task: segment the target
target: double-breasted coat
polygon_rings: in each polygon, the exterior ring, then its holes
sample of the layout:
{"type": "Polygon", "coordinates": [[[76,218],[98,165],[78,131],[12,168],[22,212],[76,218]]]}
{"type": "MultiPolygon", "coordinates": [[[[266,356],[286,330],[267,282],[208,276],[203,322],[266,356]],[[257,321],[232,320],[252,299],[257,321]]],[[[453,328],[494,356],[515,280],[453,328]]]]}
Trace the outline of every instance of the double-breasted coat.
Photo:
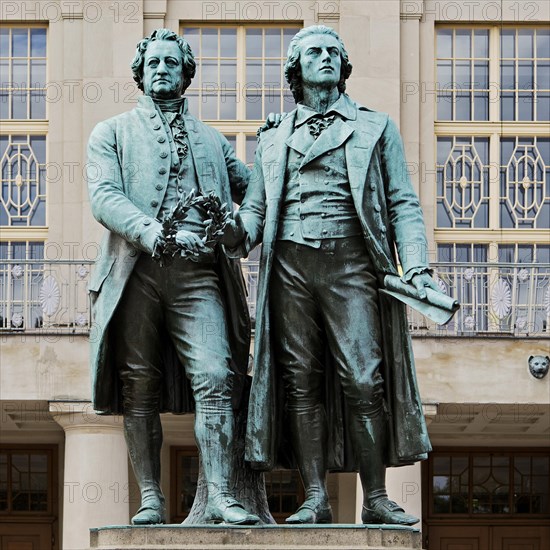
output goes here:
{"type": "MultiPolygon", "coordinates": [[[[143,95],[133,110],[99,123],[90,136],[88,147],[87,177],[92,214],[107,229],[89,286],[92,303],[93,324],[90,336],[92,392],[93,406],[99,413],[121,413],[120,381],[112,360],[114,343],[109,336],[109,325],[131,273],[140,254],[152,254],[155,240],[160,231],[160,224],[157,219],[168,184],[171,160],[170,139],[151,98],[143,95]]],[[[249,169],[236,158],[230,145],[221,134],[185,112],[184,117],[192,158],[201,192],[205,194],[213,192],[231,209],[233,200],[240,204],[248,183],[249,169]]],[[[244,283],[238,262],[230,259],[220,250],[217,265],[226,309],[233,370],[244,377],[247,372],[250,340],[250,328],[244,283]]],[[[167,338],[161,411],[186,412],[192,410],[193,402],[185,375],[167,338]]]]}
{"type": "MultiPolygon", "coordinates": [[[[344,145],[351,192],[367,248],[378,276],[380,287],[386,274],[398,274],[396,250],[406,279],[428,268],[426,232],[418,199],[411,185],[400,135],[395,124],[386,114],[372,111],[345,98],[354,106],[348,119],[338,119],[324,131],[308,151],[300,151],[301,144],[292,138],[297,110],[290,113],[277,128],[262,133],[248,192],[239,212],[247,235],[246,246],[248,250],[262,241],[256,312],[255,361],[247,430],[246,459],[262,469],[272,469],[286,451],[279,446],[284,439],[283,398],[272,354],[270,315],[271,305],[269,298],[269,282],[283,196],[289,146],[295,148],[304,155],[301,167],[330,150],[344,145]]],[[[385,462],[393,466],[408,464],[424,458],[431,449],[417,386],[405,307],[400,302],[379,293],[382,320],[384,364],[383,373],[389,417],[390,443],[385,462]]],[[[339,390],[335,390],[337,381],[329,376],[327,380],[327,413],[330,425],[330,445],[329,468],[334,469],[354,469],[353,458],[346,456],[346,410],[339,390]]]]}

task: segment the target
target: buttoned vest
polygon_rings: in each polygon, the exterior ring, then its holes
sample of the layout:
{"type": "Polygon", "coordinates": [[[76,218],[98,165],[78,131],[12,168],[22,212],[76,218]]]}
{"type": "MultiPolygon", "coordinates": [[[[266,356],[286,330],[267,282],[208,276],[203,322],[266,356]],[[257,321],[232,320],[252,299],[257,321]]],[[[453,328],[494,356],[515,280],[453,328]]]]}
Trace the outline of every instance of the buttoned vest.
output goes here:
{"type": "Polygon", "coordinates": [[[334,149],[327,151],[304,166],[300,167],[304,157],[292,148],[289,148],[285,179],[285,197],[283,202],[277,239],[291,241],[319,248],[321,239],[350,237],[363,234],[351,193],[346,163],[344,144],[334,149]]]}
{"type": "MultiPolygon", "coordinates": [[[[164,116],[162,116],[163,123],[168,134],[171,152],[171,160],[169,178],[166,190],[159,214],[160,221],[169,213],[171,208],[175,206],[179,199],[189,194],[193,189],[197,195],[200,191],[198,180],[191,153],[189,141],[186,137],[188,155],[181,159],[178,156],[171,129],[164,116]]],[[[194,233],[201,237],[205,236],[205,227],[203,223],[206,219],[206,215],[204,211],[196,206],[189,209],[181,228],[194,233]]]]}

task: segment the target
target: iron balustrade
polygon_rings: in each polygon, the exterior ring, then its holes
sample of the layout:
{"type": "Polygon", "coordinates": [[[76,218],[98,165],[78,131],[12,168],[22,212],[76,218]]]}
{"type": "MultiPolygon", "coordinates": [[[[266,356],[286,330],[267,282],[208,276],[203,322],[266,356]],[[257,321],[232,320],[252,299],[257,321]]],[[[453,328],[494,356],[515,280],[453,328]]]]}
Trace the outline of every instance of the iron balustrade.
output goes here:
{"type": "MultiPolygon", "coordinates": [[[[446,326],[436,325],[417,312],[409,310],[409,323],[413,336],[505,336],[541,338],[550,336],[550,263],[438,263],[432,264],[435,280],[443,292],[459,300],[461,308],[446,326]]],[[[0,265],[0,332],[44,332],[89,334],[92,322],[87,287],[94,262],[87,260],[1,260],[0,265]]],[[[243,273],[248,293],[247,299],[251,317],[255,320],[259,261],[242,261],[243,273]]]]}

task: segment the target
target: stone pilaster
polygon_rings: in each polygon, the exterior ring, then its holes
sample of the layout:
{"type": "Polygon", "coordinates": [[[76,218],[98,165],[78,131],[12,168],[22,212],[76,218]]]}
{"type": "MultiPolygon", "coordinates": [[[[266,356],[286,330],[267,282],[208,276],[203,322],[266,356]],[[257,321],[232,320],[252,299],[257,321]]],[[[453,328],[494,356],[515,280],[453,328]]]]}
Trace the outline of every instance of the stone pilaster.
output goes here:
{"type": "Polygon", "coordinates": [[[63,517],[63,528],[62,541],[64,549],[77,550],[89,548],[89,528],[110,525],[124,525],[129,523],[128,486],[128,464],[126,444],[124,438],[122,417],[112,416],[99,416],[94,412],[90,403],[58,402],[50,402],[50,412],[55,420],[63,427],[65,434],[63,517]]]}

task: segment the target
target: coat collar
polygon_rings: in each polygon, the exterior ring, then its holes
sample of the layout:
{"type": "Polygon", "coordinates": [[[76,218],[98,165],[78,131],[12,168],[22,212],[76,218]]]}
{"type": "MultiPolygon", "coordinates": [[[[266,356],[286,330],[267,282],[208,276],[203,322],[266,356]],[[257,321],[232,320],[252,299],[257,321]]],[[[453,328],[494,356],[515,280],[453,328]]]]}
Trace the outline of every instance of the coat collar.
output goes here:
{"type": "MultiPolygon", "coordinates": [[[[156,111],[157,108],[154,101],[151,97],[146,95],[143,95],[138,98],[137,107],[145,109],[149,111],[156,111]]],[[[185,97],[182,106],[181,111],[183,115],[188,114],[188,101],[185,97]]]]}
{"type": "MultiPolygon", "coordinates": [[[[343,93],[338,98],[328,109],[324,116],[336,114],[345,120],[355,120],[357,117],[357,112],[356,105],[347,94],[343,93]]],[[[297,113],[295,121],[295,126],[298,127],[302,125],[314,116],[321,116],[318,112],[300,102],[297,106],[297,113]]]]}

